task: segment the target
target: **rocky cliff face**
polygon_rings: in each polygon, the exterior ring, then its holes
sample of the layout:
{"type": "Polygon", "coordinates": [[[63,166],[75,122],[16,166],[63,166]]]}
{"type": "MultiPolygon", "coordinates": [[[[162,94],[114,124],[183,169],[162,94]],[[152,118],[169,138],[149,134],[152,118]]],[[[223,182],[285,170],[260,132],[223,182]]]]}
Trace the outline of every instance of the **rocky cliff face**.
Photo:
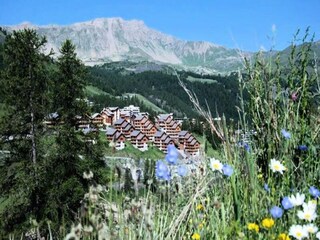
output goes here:
{"type": "MultiPolygon", "coordinates": [[[[63,41],[70,39],[76,45],[78,56],[87,64],[96,64],[105,62],[126,60],[135,61],[151,61],[193,68],[201,68],[212,71],[223,72],[234,70],[241,65],[241,59],[237,51],[220,46],[207,42],[196,42],[180,40],[174,37],[149,28],[141,21],[134,20],[130,21],[123,20],[122,18],[101,18],[86,22],[77,23],[67,26],[59,26],[55,25],[43,26],[36,26],[29,23],[25,23],[15,26],[5,27],[10,31],[29,27],[36,29],[39,34],[46,36],[48,41],[47,50],[53,49],[57,54],[63,41]]],[[[251,56],[250,52],[244,55],[251,56]]]]}

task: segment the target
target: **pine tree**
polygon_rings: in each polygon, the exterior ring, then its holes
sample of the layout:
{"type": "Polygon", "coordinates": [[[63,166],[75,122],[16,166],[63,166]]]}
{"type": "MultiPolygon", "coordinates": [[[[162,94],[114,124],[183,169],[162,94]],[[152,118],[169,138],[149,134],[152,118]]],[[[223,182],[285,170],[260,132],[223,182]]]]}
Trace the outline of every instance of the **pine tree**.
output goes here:
{"type": "Polygon", "coordinates": [[[88,188],[88,181],[82,177],[84,172],[92,171],[94,174],[94,180],[102,184],[106,181],[106,170],[104,162],[102,159],[102,147],[98,136],[93,132],[84,134],[81,130],[77,129],[77,121],[78,117],[85,118],[88,114],[88,107],[83,100],[85,83],[84,79],[85,75],[84,67],[80,60],[76,57],[75,47],[70,40],[66,40],[63,44],[60,50],[61,55],[58,59],[58,68],[53,89],[54,93],[53,105],[59,116],[60,124],[56,131],[56,154],[50,160],[46,167],[46,171],[51,180],[49,185],[46,188],[46,210],[43,214],[54,223],[53,229],[57,230],[63,219],[67,224],[74,220],[82,199],[88,188]],[[93,137],[99,144],[92,144],[93,137]]]}
{"type": "Polygon", "coordinates": [[[48,104],[47,97],[47,71],[45,66],[47,58],[42,52],[46,41],[45,37],[39,37],[34,30],[27,29],[20,31],[15,31],[7,36],[4,45],[4,58],[5,68],[0,77],[1,85],[4,89],[2,93],[3,101],[9,108],[5,117],[1,119],[0,128],[1,144],[0,149],[6,149],[10,151],[10,156],[4,160],[0,166],[0,191],[3,202],[0,211],[0,233],[5,234],[16,229],[27,227],[30,218],[38,218],[39,209],[41,208],[41,188],[40,184],[43,176],[42,171],[43,155],[41,144],[42,135],[44,134],[43,121],[48,104]]]}

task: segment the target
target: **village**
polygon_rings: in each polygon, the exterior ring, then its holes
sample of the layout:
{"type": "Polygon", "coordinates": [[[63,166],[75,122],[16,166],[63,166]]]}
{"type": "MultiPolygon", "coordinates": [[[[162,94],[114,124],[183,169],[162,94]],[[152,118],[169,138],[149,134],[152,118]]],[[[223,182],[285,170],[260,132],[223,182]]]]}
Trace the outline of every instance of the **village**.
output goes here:
{"type": "MultiPolygon", "coordinates": [[[[89,118],[83,118],[79,116],[77,120],[78,129],[85,132],[92,131],[94,129],[105,134],[109,142],[111,142],[116,150],[123,150],[126,146],[126,141],[128,141],[137,149],[141,151],[147,151],[149,146],[154,146],[166,154],[168,145],[172,144],[176,146],[186,157],[191,156],[198,156],[200,153],[200,142],[190,133],[181,129],[182,121],[181,119],[175,120],[172,113],[166,114],[160,114],[156,116],[154,122],[149,119],[149,114],[146,112],[140,112],[140,107],[131,105],[121,109],[118,107],[104,107],[101,112],[92,114],[89,118]]],[[[55,114],[52,114],[46,122],[47,126],[52,126],[54,122],[53,119],[59,117],[55,114]]]]}

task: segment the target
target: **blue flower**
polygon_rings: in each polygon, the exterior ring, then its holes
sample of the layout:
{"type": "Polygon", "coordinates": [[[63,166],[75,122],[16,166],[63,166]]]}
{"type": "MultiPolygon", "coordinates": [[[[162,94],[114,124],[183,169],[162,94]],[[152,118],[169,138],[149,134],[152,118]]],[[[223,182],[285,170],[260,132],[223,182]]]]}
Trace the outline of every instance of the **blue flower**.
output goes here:
{"type": "Polygon", "coordinates": [[[272,217],[276,219],[277,218],[281,218],[283,214],[283,209],[277,206],[273,206],[270,210],[270,212],[272,216],[272,217]]]}
{"type": "Polygon", "coordinates": [[[317,187],[311,186],[309,190],[309,192],[313,197],[318,198],[320,197],[320,193],[319,189],[315,188],[317,187]]]}
{"type": "Polygon", "coordinates": [[[186,166],[182,165],[178,167],[177,171],[178,175],[180,175],[182,177],[186,176],[188,172],[188,168],[187,170],[186,166]]]}
{"type": "Polygon", "coordinates": [[[305,145],[302,145],[298,146],[298,149],[302,151],[307,151],[308,149],[309,148],[305,145]]]}
{"type": "Polygon", "coordinates": [[[233,169],[230,165],[226,164],[225,164],[222,169],[224,175],[230,177],[233,173],[234,170],[233,169]]]}
{"type": "Polygon", "coordinates": [[[267,183],[264,183],[264,190],[268,192],[269,194],[270,190],[270,189],[267,183]]]}
{"type": "Polygon", "coordinates": [[[169,164],[176,164],[178,159],[178,155],[179,155],[178,151],[175,147],[174,145],[170,144],[167,149],[167,152],[166,159],[169,164]]]}
{"type": "Polygon", "coordinates": [[[291,209],[293,206],[293,205],[290,200],[289,197],[284,197],[281,202],[282,205],[285,210],[291,209]]]}
{"type": "Polygon", "coordinates": [[[250,152],[250,147],[248,143],[244,143],[243,145],[245,150],[248,152],[250,152]]]}
{"type": "Polygon", "coordinates": [[[284,129],[282,129],[281,132],[284,138],[289,139],[291,138],[291,133],[287,131],[284,129]]]}
{"type": "Polygon", "coordinates": [[[159,160],[158,160],[156,164],[156,176],[160,181],[161,179],[164,180],[169,181],[171,177],[171,175],[168,167],[163,161],[159,160]]]}

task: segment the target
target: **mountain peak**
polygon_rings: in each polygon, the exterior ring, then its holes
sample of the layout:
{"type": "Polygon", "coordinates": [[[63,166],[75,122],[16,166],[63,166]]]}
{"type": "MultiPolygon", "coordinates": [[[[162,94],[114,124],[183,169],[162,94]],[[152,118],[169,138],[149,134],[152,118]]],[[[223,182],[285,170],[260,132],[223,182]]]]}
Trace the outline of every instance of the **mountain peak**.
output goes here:
{"type": "Polygon", "coordinates": [[[119,16],[112,18],[100,18],[65,26],[52,25],[42,26],[36,26],[30,23],[25,23],[15,26],[7,27],[8,31],[13,30],[27,28],[33,28],[37,30],[39,34],[46,36],[48,41],[47,49],[53,49],[57,54],[61,45],[66,39],[70,39],[76,46],[78,56],[88,65],[116,61],[128,60],[133,61],[150,61],[168,64],[179,65],[183,67],[195,68],[200,67],[220,72],[225,72],[241,66],[241,59],[237,52],[231,49],[227,49],[209,42],[197,41],[189,41],[181,40],[153,29],[147,27],[143,21],[137,20],[125,20],[119,16]]]}

